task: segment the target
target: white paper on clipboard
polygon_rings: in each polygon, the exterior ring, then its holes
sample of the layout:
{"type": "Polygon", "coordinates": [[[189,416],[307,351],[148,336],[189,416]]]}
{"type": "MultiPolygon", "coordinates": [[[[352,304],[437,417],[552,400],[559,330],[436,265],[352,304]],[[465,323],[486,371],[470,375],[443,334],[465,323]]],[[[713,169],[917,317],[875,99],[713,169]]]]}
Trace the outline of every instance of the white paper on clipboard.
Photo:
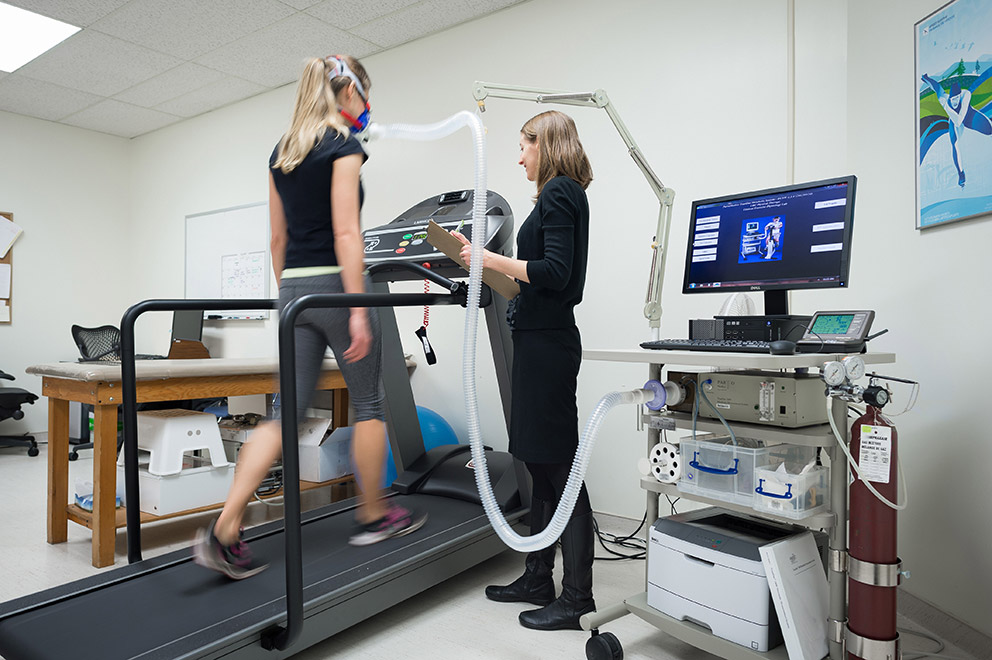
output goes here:
{"type": "Polygon", "coordinates": [[[11,276],[12,270],[10,264],[0,264],[0,299],[9,299],[11,296],[11,276]]]}
{"type": "Polygon", "coordinates": [[[0,258],[4,258],[13,244],[23,231],[21,227],[7,218],[0,216],[0,258]]]}

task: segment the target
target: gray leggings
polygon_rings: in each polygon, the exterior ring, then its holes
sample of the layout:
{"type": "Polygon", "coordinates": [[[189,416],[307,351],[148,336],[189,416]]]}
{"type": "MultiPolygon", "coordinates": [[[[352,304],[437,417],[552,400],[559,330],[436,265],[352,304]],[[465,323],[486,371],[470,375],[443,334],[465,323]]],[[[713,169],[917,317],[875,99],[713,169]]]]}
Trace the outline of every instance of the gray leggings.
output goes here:
{"type": "MultiPolygon", "coordinates": [[[[349,319],[351,311],[347,308],[311,308],[302,312],[297,319],[295,338],[297,405],[297,417],[302,418],[311,401],[320,371],[320,367],[328,345],[333,352],[348,389],[355,416],[352,422],[384,419],[384,392],[381,382],[381,332],[376,308],[368,308],[372,340],[369,352],[362,360],[350,363],[343,360],[343,354],[350,344],[349,319]]],[[[331,294],[344,292],[340,274],[298,278],[282,278],[279,292],[279,310],[284,309],[293,299],[309,294],[331,294]]],[[[366,279],[366,291],[370,290],[370,284],[366,279]]]]}

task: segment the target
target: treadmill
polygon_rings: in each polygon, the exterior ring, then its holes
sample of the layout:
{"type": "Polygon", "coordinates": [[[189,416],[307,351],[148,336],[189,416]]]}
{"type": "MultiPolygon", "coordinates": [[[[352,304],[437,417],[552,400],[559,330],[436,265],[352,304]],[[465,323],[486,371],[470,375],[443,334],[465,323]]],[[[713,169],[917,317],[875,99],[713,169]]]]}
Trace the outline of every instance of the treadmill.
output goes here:
{"type": "MultiPolygon", "coordinates": [[[[292,365],[294,318],[308,307],[379,306],[383,337],[383,381],[386,391],[388,432],[399,474],[389,496],[402,505],[430,512],[426,525],[414,534],[363,547],[348,546],[357,498],[300,514],[298,488],[285,488],[285,519],[246,530],[245,538],[255,555],[271,564],[262,574],[237,582],[193,564],[190,548],[141,561],[137,467],[134,373],[134,322],[144,312],[195,309],[274,309],[275,300],[152,300],[135,304],[122,318],[122,350],[129,565],[0,604],[0,655],[6,660],[38,660],[73,657],[103,660],[199,658],[286,658],[506,550],[492,529],[478,499],[467,445],[447,445],[425,452],[392,306],[421,306],[427,304],[465,304],[467,286],[444,277],[445,273],[464,276],[464,272],[419,237],[430,218],[470,234],[473,191],[457,191],[425,199],[388,225],[365,232],[366,252],[376,291],[360,296],[342,294],[305,296],[291,303],[280,315],[280,361],[292,365]],[[388,294],[388,281],[426,277],[448,288],[449,294],[388,294]]],[[[486,449],[487,463],[497,500],[508,520],[520,530],[530,502],[522,465],[507,454],[486,449]]],[[[504,411],[508,413],[511,345],[504,321],[506,302],[483,287],[483,300],[504,411]]],[[[508,255],[512,247],[512,215],[504,198],[488,192],[488,248],[508,255]]],[[[284,441],[283,471],[286,485],[298,483],[298,445],[284,441]]],[[[295,410],[295,369],[281,369],[282,406],[295,410]]],[[[295,415],[283,418],[283,438],[297,438],[295,415]]]]}

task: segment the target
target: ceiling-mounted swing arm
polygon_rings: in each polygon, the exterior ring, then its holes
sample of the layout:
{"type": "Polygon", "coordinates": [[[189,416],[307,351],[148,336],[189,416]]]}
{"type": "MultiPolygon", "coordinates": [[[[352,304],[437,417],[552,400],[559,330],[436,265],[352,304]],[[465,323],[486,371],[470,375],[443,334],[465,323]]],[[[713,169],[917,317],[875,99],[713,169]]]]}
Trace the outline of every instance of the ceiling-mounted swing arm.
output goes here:
{"type": "Polygon", "coordinates": [[[604,90],[598,89],[592,92],[569,92],[499,84],[475,81],[473,93],[481,112],[485,112],[485,99],[491,97],[540,103],[599,108],[605,110],[627,148],[629,154],[644,176],[660,203],[659,217],[652,245],[653,255],[644,311],[655,336],[660,327],[661,307],[660,300],[674,194],[674,190],[665,186],[649,165],[604,90]]]}

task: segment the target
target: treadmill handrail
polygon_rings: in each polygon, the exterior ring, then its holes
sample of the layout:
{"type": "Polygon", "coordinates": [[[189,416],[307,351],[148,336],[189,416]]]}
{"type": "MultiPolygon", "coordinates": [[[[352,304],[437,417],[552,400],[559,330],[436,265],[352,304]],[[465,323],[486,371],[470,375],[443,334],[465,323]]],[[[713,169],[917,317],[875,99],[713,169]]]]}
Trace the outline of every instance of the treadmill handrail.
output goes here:
{"type": "Polygon", "coordinates": [[[154,311],[221,310],[267,310],[278,309],[278,299],[152,299],[136,303],[126,310],[121,321],[121,371],[123,407],[123,438],[125,478],[126,523],[129,564],[141,561],[140,524],[140,506],[137,437],[137,416],[134,330],[137,319],[144,313],[154,311]]]}
{"type": "MultiPolygon", "coordinates": [[[[142,301],[128,308],[121,320],[121,354],[125,471],[128,560],[130,564],[141,561],[140,526],[140,509],[137,450],[137,415],[134,330],[137,319],[144,313],[154,311],[205,310],[255,310],[276,309],[279,301],[272,299],[158,299],[142,301]]],[[[299,476],[298,426],[295,414],[283,414],[282,421],[285,538],[286,545],[287,624],[285,628],[277,627],[262,634],[262,646],[268,649],[285,650],[297,640],[303,628],[302,539],[299,476]]],[[[309,294],[293,300],[281,311],[279,323],[279,351],[281,404],[284,410],[296,411],[295,325],[297,316],[308,308],[371,307],[390,307],[453,304],[464,304],[464,297],[456,294],[398,294],[386,293],[336,294],[309,294]]]]}
{"type": "MultiPolygon", "coordinates": [[[[432,270],[417,263],[401,261],[394,262],[380,262],[369,266],[367,270],[371,276],[399,269],[410,271],[443,287],[453,294],[457,294],[465,287],[464,283],[455,281],[441,275],[432,270]]],[[[467,300],[467,288],[463,294],[467,300]]]]}
{"type": "MultiPolygon", "coordinates": [[[[285,628],[276,627],[262,634],[262,648],[285,650],[297,640],[302,630],[304,617],[303,604],[302,537],[299,479],[299,461],[298,428],[295,414],[283,414],[281,418],[282,426],[285,539],[286,545],[287,622],[285,628]]],[[[279,324],[280,406],[283,411],[295,411],[297,402],[295,352],[295,322],[299,314],[309,308],[418,306],[444,304],[462,304],[455,294],[414,294],[364,293],[360,294],[309,294],[293,300],[281,311],[279,324]]]]}

